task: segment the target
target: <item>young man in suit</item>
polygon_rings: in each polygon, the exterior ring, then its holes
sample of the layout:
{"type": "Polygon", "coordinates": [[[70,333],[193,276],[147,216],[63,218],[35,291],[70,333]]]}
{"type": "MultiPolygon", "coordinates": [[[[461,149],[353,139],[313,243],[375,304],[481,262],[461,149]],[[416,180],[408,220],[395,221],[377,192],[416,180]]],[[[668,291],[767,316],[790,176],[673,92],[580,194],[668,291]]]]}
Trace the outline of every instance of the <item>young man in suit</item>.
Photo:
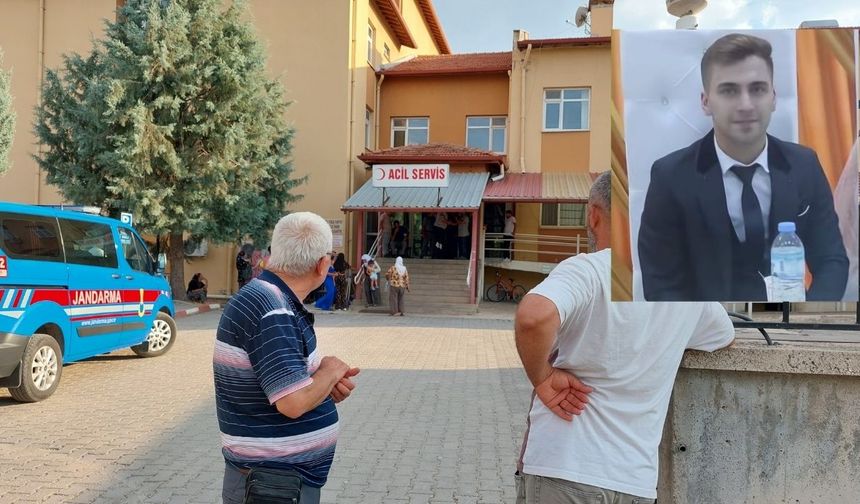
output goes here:
{"type": "Polygon", "coordinates": [[[814,150],[767,135],[766,131],[776,106],[770,42],[750,35],[732,34],[720,38],[707,49],[700,64],[703,86],[701,102],[704,113],[712,118],[713,130],[691,145],[654,162],[639,229],[638,252],[645,300],[706,301],[767,301],[764,278],[770,275],[770,249],[780,221],[793,221],[805,248],[806,264],[814,279],[806,295],[806,300],[840,300],[846,286],[848,261],[839,230],[830,188],[814,150]]]}

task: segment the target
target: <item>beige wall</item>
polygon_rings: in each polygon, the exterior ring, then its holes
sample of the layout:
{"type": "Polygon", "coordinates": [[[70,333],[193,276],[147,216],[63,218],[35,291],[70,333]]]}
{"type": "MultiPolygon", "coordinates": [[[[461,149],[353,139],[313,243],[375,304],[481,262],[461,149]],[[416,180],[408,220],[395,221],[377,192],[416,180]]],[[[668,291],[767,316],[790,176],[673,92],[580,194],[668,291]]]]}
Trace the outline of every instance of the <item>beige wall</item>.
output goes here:
{"type": "Polygon", "coordinates": [[[391,144],[391,117],[430,116],[429,140],[433,143],[449,143],[459,145],[466,145],[466,116],[507,116],[509,78],[506,74],[486,75],[435,76],[431,77],[387,77],[382,84],[379,137],[379,148],[388,148],[391,144]]]}
{"type": "Polygon", "coordinates": [[[40,46],[44,52],[44,63],[49,68],[56,68],[62,63],[62,54],[71,52],[86,53],[91,49],[91,38],[103,36],[103,18],[113,16],[115,11],[115,0],[44,0],[44,18],[42,18],[39,0],[1,0],[0,5],[0,45],[5,55],[3,62],[4,69],[13,71],[11,88],[17,117],[15,137],[10,159],[12,166],[0,180],[0,200],[25,203],[50,204],[62,202],[55,189],[44,182],[44,176],[40,176],[36,163],[31,157],[37,150],[35,137],[32,133],[34,109],[38,103],[41,79],[40,60],[40,46]]]}
{"type": "MultiPolygon", "coordinates": [[[[582,228],[540,227],[539,234],[548,241],[556,241],[548,237],[565,237],[569,238],[582,237],[583,242],[581,246],[581,252],[588,252],[586,243],[587,235],[586,230],[582,228]]],[[[561,255],[542,253],[538,255],[538,262],[556,263],[560,262],[575,252],[575,245],[566,245],[562,246],[554,245],[543,245],[539,248],[541,252],[553,252],[567,254],[561,255]]]]}
{"type": "Polygon", "coordinates": [[[519,51],[514,41],[513,68],[511,79],[509,133],[509,163],[513,171],[539,172],[543,171],[596,172],[608,170],[610,157],[610,89],[611,63],[609,47],[553,47],[533,48],[527,64],[524,104],[521,98],[523,62],[526,51],[519,51]],[[543,132],[543,93],[546,88],[585,87],[591,90],[589,129],[587,133],[543,132]],[[520,131],[524,131],[524,155],[520,143],[520,131]],[[520,127],[520,113],[525,115],[524,129],[520,127]],[[587,149],[582,148],[587,142],[587,149]]]}
{"type": "Polygon", "coordinates": [[[540,151],[542,166],[542,172],[588,172],[591,155],[590,149],[591,131],[576,131],[574,132],[546,132],[541,135],[540,151]]]}
{"type": "Polygon", "coordinates": [[[591,34],[592,37],[609,37],[611,34],[613,23],[613,6],[605,4],[596,4],[591,6],[590,20],[591,34]]]}

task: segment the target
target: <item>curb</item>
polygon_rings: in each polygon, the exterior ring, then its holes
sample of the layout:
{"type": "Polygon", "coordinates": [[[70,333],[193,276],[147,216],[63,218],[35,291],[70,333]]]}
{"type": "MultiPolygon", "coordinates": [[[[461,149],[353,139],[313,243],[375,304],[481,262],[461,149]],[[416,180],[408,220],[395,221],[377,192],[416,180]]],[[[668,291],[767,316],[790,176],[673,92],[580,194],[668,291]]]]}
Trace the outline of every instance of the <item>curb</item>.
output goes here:
{"type": "Polygon", "coordinates": [[[204,304],[196,307],[183,310],[177,310],[174,318],[178,319],[215,310],[221,309],[222,305],[220,304],[204,304]]]}

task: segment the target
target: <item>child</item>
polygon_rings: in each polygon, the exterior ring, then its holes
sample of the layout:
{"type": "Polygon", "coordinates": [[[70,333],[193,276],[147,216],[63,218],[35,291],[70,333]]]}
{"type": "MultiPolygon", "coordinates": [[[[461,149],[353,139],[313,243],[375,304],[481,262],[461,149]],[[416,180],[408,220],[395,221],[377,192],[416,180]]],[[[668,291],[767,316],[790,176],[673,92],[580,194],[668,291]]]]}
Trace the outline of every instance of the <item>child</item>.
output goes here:
{"type": "Polygon", "coordinates": [[[370,259],[367,264],[367,268],[369,276],[371,283],[371,290],[378,290],[378,281],[379,273],[381,270],[380,266],[372,259],[370,259]]]}

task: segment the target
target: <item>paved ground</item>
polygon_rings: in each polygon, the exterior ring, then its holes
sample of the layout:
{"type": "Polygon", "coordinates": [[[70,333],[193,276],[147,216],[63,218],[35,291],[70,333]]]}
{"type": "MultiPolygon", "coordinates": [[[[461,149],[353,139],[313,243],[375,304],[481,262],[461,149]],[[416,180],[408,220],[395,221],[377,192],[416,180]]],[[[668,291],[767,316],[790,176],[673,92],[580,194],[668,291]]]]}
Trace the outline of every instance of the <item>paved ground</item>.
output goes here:
{"type": "MultiPolygon", "coordinates": [[[[324,503],[496,503],[513,501],[513,468],[523,430],[530,391],[516,355],[509,319],[394,317],[342,313],[318,315],[320,347],[363,369],[354,396],[340,406],[342,432],[331,477],[321,496],[324,503]]],[[[139,359],[126,350],[65,367],[60,388],[47,402],[23,404],[12,402],[5,390],[0,391],[0,503],[41,502],[74,503],[167,502],[219,502],[223,468],[214,413],[211,367],[213,331],[221,312],[210,312],[179,320],[180,336],[170,353],[154,359],[139,359]]]]}

